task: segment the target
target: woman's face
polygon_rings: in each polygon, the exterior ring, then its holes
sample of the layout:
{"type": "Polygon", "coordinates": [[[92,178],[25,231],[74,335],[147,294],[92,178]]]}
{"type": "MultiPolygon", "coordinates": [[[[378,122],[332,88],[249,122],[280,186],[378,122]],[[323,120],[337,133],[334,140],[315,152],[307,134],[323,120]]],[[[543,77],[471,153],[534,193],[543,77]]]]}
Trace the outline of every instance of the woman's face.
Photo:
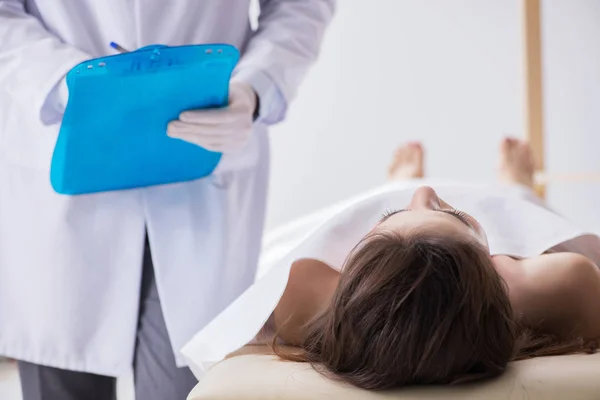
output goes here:
{"type": "Polygon", "coordinates": [[[404,208],[386,214],[378,225],[376,229],[387,229],[402,233],[417,230],[421,232],[430,232],[442,233],[450,235],[467,235],[474,238],[486,248],[489,249],[487,239],[484,231],[480,224],[471,216],[461,211],[457,210],[438,197],[436,192],[430,187],[426,186],[422,186],[415,190],[410,203],[404,208]]]}

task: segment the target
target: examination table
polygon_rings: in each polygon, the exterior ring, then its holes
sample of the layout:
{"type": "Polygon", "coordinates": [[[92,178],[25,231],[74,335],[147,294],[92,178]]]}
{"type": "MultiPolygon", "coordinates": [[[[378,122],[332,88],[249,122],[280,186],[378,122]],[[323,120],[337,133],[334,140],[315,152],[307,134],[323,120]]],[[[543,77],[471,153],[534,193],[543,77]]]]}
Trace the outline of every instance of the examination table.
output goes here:
{"type": "Polygon", "coordinates": [[[383,392],[365,391],[324,378],[308,364],[280,361],[273,355],[268,346],[254,346],[248,345],[221,362],[213,366],[190,394],[187,400],[275,400],[326,399],[359,400],[435,400],[440,399],[463,400],[477,399],[494,400],[600,400],[600,353],[537,358],[511,363],[506,373],[498,378],[477,383],[452,386],[447,385],[439,386],[413,387],[383,392]]]}

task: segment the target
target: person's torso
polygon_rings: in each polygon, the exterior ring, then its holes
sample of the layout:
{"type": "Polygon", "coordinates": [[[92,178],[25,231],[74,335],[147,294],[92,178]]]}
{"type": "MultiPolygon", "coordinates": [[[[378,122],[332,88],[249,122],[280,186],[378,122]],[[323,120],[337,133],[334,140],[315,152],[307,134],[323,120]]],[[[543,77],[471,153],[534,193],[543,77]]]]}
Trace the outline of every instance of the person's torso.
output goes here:
{"type": "MultiPolygon", "coordinates": [[[[93,58],[117,53],[109,44],[114,42],[131,51],[153,44],[173,45],[219,43],[234,45],[243,54],[252,33],[249,15],[250,0],[179,0],[171,1],[149,0],[59,0],[53,1],[25,0],[25,11],[40,22],[46,30],[63,42],[78,49],[93,58]]],[[[0,157],[13,164],[36,169],[48,169],[59,128],[58,124],[45,126],[37,115],[31,112],[35,105],[16,100],[20,91],[28,93],[32,89],[19,86],[28,85],[26,77],[17,85],[14,79],[0,86],[0,157]]],[[[39,51],[35,43],[37,22],[32,21],[28,39],[34,41],[20,49],[30,58],[32,52],[39,51]]],[[[48,46],[49,41],[39,37],[39,47],[48,46]]],[[[40,88],[39,96],[47,95],[44,88],[40,88]]],[[[56,76],[56,84],[62,76],[56,76]]],[[[40,66],[45,62],[39,59],[40,66]]]]}
{"type": "Polygon", "coordinates": [[[130,50],[154,44],[176,45],[210,43],[229,43],[243,50],[250,33],[249,10],[250,0],[177,0],[173,1],[151,0],[64,0],[58,1],[26,0],[26,8],[29,13],[39,19],[47,29],[65,42],[73,45],[94,56],[100,56],[112,52],[109,43],[113,41],[130,50]]]}

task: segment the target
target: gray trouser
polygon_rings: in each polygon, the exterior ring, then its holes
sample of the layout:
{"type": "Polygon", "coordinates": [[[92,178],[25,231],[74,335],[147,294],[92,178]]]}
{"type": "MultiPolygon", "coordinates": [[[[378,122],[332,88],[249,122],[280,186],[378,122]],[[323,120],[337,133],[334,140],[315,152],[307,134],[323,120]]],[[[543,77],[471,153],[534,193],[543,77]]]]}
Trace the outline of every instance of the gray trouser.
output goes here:
{"type": "MultiPolygon", "coordinates": [[[[134,375],[136,400],[184,400],[197,382],[189,368],[177,368],[165,324],[156,286],[149,246],[146,241],[144,256],[139,316],[134,361],[134,375]]],[[[19,361],[19,369],[24,400],[116,400],[116,378],[64,370],[19,361]]]]}

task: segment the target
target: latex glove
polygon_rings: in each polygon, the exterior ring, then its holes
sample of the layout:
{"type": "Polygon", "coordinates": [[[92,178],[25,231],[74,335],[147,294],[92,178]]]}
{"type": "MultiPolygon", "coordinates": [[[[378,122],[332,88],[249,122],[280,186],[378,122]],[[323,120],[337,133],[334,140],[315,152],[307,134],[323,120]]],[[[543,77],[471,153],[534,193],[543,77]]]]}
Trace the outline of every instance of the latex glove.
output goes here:
{"type": "Polygon", "coordinates": [[[255,110],[257,106],[257,95],[249,84],[243,82],[235,81],[230,83],[229,94],[229,105],[224,108],[205,110],[192,110],[181,113],[178,120],[170,122],[167,129],[168,136],[192,143],[212,151],[225,153],[239,151],[248,143],[252,130],[255,110]]]}

